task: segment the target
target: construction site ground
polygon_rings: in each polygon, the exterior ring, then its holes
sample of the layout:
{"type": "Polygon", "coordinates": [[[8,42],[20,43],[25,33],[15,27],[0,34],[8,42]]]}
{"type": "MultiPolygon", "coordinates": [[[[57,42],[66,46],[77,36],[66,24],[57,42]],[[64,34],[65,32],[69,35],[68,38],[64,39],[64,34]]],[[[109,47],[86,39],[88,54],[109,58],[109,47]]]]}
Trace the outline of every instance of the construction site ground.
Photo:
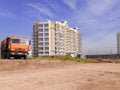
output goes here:
{"type": "Polygon", "coordinates": [[[120,90],[120,63],[110,62],[100,62],[84,63],[71,61],[45,60],[0,60],[0,90],[120,90]]]}

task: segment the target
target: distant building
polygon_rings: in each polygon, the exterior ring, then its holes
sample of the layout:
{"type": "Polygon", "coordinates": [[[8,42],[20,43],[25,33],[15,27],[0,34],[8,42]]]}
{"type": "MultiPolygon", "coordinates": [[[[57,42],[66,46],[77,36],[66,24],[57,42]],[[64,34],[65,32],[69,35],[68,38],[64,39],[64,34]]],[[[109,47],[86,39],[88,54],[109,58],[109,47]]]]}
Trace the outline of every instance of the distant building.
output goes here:
{"type": "Polygon", "coordinates": [[[44,21],[40,21],[33,24],[33,56],[37,57],[40,56],[46,56],[63,55],[69,55],[74,56],[81,55],[81,33],[80,33],[78,28],[72,28],[68,26],[67,21],[63,21],[59,22],[57,21],[53,22],[49,20],[42,20],[44,21]]]}
{"type": "Polygon", "coordinates": [[[120,54],[120,32],[118,32],[117,35],[117,53],[120,54]]]}

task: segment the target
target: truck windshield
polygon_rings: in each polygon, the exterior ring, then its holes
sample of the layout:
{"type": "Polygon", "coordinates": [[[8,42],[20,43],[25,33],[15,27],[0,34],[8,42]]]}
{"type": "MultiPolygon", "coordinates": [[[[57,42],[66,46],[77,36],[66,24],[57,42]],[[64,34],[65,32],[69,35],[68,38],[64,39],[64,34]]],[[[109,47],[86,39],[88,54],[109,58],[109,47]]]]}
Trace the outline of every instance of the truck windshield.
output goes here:
{"type": "Polygon", "coordinates": [[[29,41],[27,40],[16,39],[12,39],[12,43],[22,44],[29,45],[29,41]]]}

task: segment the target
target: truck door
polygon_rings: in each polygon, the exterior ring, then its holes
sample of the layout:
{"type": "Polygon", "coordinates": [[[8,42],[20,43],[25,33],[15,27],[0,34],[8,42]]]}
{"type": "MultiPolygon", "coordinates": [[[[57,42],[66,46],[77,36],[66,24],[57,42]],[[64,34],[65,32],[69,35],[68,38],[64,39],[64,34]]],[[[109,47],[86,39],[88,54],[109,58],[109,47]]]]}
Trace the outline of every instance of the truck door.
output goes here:
{"type": "Polygon", "coordinates": [[[6,43],[6,50],[9,50],[10,38],[7,38],[6,43]]]}

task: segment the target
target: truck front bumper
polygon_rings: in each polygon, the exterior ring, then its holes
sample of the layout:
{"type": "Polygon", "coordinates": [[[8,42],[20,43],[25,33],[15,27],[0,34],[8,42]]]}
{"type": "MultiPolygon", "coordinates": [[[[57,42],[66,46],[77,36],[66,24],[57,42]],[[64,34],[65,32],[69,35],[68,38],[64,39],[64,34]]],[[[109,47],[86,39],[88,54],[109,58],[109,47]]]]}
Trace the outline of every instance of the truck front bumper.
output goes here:
{"type": "Polygon", "coordinates": [[[28,55],[28,53],[26,52],[10,52],[10,55],[28,55]]]}

